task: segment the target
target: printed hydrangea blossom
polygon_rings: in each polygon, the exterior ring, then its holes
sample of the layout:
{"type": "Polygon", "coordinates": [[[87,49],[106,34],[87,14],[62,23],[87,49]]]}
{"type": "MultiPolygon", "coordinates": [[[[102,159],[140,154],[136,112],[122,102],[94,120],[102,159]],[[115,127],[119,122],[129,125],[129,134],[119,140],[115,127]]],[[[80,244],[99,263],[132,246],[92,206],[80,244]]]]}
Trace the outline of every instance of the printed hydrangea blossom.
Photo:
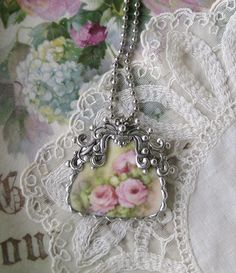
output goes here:
{"type": "Polygon", "coordinates": [[[23,90],[25,102],[30,112],[40,112],[43,118],[50,123],[54,121],[64,122],[73,109],[73,104],[78,98],[78,91],[80,83],[80,65],[79,65],[73,61],[65,61],[64,63],[60,63],[64,56],[64,49],[67,42],[65,38],[61,37],[51,41],[45,41],[39,46],[37,50],[32,49],[24,61],[19,64],[17,68],[17,79],[23,86],[23,90]]]}
{"type": "Polygon", "coordinates": [[[128,147],[117,147],[112,144],[109,150],[106,164],[98,169],[92,170],[87,165],[85,168],[78,176],[72,187],[69,198],[72,208],[77,211],[87,214],[103,215],[113,217],[115,216],[128,218],[131,217],[142,217],[155,214],[159,210],[162,200],[160,181],[154,169],[145,174],[136,165],[135,151],[131,149],[132,145],[128,147]]]}

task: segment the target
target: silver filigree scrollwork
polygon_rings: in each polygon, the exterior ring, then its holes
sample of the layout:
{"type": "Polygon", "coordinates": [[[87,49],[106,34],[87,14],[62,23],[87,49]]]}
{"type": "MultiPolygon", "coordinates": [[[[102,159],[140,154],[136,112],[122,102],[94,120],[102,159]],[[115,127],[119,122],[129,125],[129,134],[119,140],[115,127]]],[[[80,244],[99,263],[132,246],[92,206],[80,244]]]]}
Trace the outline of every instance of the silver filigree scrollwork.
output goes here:
{"type": "MultiPolygon", "coordinates": [[[[114,120],[105,119],[103,125],[96,127],[92,126],[90,127],[91,133],[90,137],[84,134],[79,135],[72,140],[79,146],[79,150],[74,153],[74,157],[69,161],[67,162],[67,166],[73,170],[73,174],[71,176],[71,182],[68,188],[68,196],[67,201],[71,211],[75,212],[83,216],[84,214],[74,209],[71,204],[69,196],[74,182],[77,176],[83,169],[86,164],[90,164],[92,169],[103,166],[105,164],[109,142],[112,141],[121,147],[133,142],[135,146],[136,162],[137,167],[142,169],[145,174],[151,166],[155,169],[160,181],[161,187],[162,203],[159,211],[154,215],[148,216],[148,218],[157,216],[160,211],[164,211],[166,208],[167,193],[166,184],[164,177],[173,171],[173,167],[170,166],[165,154],[166,149],[170,148],[170,143],[166,142],[162,139],[158,138],[155,141],[151,140],[152,129],[145,130],[141,128],[137,119],[132,122],[122,118],[114,120]]],[[[113,217],[92,215],[96,217],[104,217],[110,220],[113,217]]]]}

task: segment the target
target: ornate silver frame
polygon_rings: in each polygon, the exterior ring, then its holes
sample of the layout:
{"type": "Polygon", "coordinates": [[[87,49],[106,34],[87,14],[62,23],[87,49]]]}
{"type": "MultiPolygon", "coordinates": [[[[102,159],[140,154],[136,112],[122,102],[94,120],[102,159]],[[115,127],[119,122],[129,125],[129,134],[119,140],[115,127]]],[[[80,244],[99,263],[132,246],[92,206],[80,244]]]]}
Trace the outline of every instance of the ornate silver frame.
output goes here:
{"type": "Polygon", "coordinates": [[[137,119],[133,121],[128,121],[121,118],[114,121],[104,118],[103,125],[95,127],[91,125],[90,129],[92,133],[90,140],[86,134],[82,134],[74,138],[73,141],[79,146],[79,150],[74,152],[73,158],[67,162],[67,166],[71,168],[73,172],[70,178],[71,182],[67,188],[67,202],[71,211],[80,215],[81,216],[92,216],[96,218],[105,218],[109,220],[116,219],[126,220],[129,219],[135,219],[152,218],[158,216],[158,214],[166,209],[166,202],[168,195],[166,188],[166,182],[164,177],[175,170],[169,164],[165,154],[165,150],[171,147],[170,143],[158,138],[155,141],[151,140],[152,129],[145,130],[141,128],[137,119]],[[106,161],[106,153],[109,141],[113,141],[116,145],[123,146],[127,145],[133,141],[135,145],[136,159],[136,163],[138,168],[142,169],[145,174],[150,167],[154,167],[160,180],[162,201],[159,211],[155,214],[149,216],[130,218],[113,217],[90,214],[85,214],[73,208],[70,201],[70,195],[73,184],[77,176],[83,169],[85,164],[90,162],[92,168],[101,167],[106,161]]]}

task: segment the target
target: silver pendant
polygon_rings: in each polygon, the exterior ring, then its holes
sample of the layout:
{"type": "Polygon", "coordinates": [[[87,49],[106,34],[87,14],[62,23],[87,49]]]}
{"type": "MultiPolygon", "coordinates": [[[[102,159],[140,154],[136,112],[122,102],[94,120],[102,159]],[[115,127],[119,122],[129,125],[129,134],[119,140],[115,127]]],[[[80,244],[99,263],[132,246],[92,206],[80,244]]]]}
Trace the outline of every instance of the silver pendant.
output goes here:
{"type": "Polygon", "coordinates": [[[103,125],[90,128],[92,133],[90,138],[84,134],[74,138],[74,142],[79,145],[79,149],[74,153],[74,157],[66,164],[74,171],[70,178],[71,182],[68,188],[68,196],[67,200],[71,211],[75,212],[82,216],[89,215],[96,217],[105,217],[108,219],[118,218],[122,219],[154,217],[166,209],[166,202],[167,196],[166,183],[164,177],[174,168],[170,167],[165,155],[165,151],[170,148],[170,144],[159,138],[154,141],[151,137],[152,129],[146,130],[140,127],[138,120],[133,121],[129,121],[122,119],[111,120],[105,119],[103,125]]]}

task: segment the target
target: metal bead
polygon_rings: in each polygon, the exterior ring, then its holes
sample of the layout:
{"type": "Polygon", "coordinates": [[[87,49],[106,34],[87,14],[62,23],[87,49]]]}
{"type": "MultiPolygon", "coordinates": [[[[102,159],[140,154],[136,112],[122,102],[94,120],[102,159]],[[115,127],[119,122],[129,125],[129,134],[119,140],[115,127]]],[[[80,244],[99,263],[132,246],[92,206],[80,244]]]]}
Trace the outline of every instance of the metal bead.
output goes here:
{"type": "Polygon", "coordinates": [[[120,125],[120,121],[121,120],[117,119],[116,118],[115,123],[117,126],[120,125]]]}
{"type": "Polygon", "coordinates": [[[126,14],[121,18],[125,21],[129,20],[128,19],[128,16],[126,14]]]}
{"type": "Polygon", "coordinates": [[[142,135],[142,140],[145,141],[147,141],[149,139],[148,136],[144,135],[143,137],[142,135]]]}
{"type": "Polygon", "coordinates": [[[132,80],[133,78],[132,74],[128,74],[127,77],[128,80],[132,80]]]}
{"type": "Polygon", "coordinates": [[[110,110],[113,110],[113,105],[111,105],[107,108],[110,110]]]}
{"type": "Polygon", "coordinates": [[[126,128],[126,126],[124,125],[120,125],[118,129],[119,129],[120,132],[125,132],[126,128]]]}
{"type": "Polygon", "coordinates": [[[149,128],[148,131],[149,134],[153,133],[153,129],[151,128],[149,128]]]}
{"type": "Polygon", "coordinates": [[[111,81],[112,84],[116,84],[117,82],[118,81],[114,78],[112,78],[111,81]]]}
{"type": "Polygon", "coordinates": [[[142,154],[147,155],[149,151],[147,148],[143,148],[141,152],[142,154]]]}
{"type": "MultiPolygon", "coordinates": [[[[130,115],[131,119],[132,118],[135,116],[135,112],[132,112],[130,115]]],[[[136,128],[139,129],[139,127],[136,128]]]]}
{"type": "Polygon", "coordinates": [[[121,47],[119,51],[120,53],[124,53],[121,51],[123,50],[122,46],[123,46],[125,42],[124,39],[120,41],[120,45],[121,47]]]}
{"type": "Polygon", "coordinates": [[[124,51],[121,47],[119,50],[119,54],[124,52],[124,51]]]}
{"type": "Polygon", "coordinates": [[[176,168],[172,166],[171,166],[169,170],[170,173],[173,174],[176,172],[176,168]]]}
{"type": "Polygon", "coordinates": [[[166,142],[165,146],[168,150],[169,149],[171,148],[171,144],[168,142],[166,142]]]}
{"type": "Polygon", "coordinates": [[[155,159],[151,159],[151,164],[152,166],[156,166],[157,164],[157,159],[153,158],[155,159]]]}
{"type": "Polygon", "coordinates": [[[110,73],[114,76],[117,76],[117,72],[118,71],[114,70],[110,73]]]}
{"type": "Polygon", "coordinates": [[[126,72],[130,72],[130,67],[129,66],[125,66],[125,70],[126,72]]]}
{"type": "Polygon", "coordinates": [[[129,7],[127,5],[125,6],[124,6],[123,10],[124,12],[128,12],[129,11],[129,7]]]}
{"type": "Polygon", "coordinates": [[[135,118],[137,119],[134,120],[135,124],[139,124],[140,120],[139,122],[139,119],[135,118]]]}
{"type": "Polygon", "coordinates": [[[113,66],[115,69],[118,68],[118,59],[116,57],[114,64],[113,62],[113,66]]]}

